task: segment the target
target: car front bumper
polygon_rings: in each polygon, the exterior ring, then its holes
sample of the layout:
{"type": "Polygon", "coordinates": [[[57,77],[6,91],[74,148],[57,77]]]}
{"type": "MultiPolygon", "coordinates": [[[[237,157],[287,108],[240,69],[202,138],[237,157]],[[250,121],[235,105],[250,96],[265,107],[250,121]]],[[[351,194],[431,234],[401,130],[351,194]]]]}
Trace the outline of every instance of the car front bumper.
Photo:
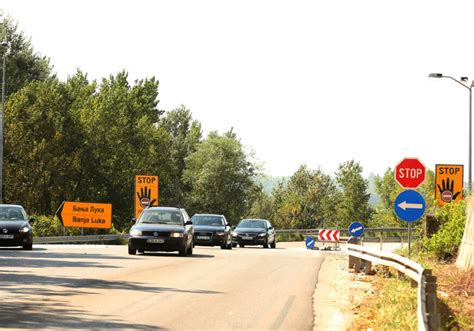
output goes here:
{"type": "Polygon", "coordinates": [[[219,246],[224,244],[226,240],[227,237],[225,235],[221,235],[219,236],[214,234],[210,235],[209,234],[210,239],[203,239],[198,237],[202,237],[202,236],[198,234],[194,234],[194,239],[193,243],[196,245],[205,246],[219,246]]]}
{"type": "Polygon", "coordinates": [[[256,236],[257,237],[252,237],[252,239],[244,239],[240,236],[234,236],[233,239],[233,244],[237,244],[242,245],[240,244],[247,245],[262,245],[267,244],[268,239],[267,236],[262,237],[256,236]]]}
{"type": "Polygon", "coordinates": [[[138,236],[129,238],[128,246],[133,249],[141,250],[146,251],[178,251],[184,249],[186,246],[186,242],[185,238],[178,238],[145,236],[138,236]]]}
{"type": "Polygon", "coordinates": [[[0,238],[0,246],[9,247],[13,247],[20,246],[29,245],[33,244],[33,237],[31,233],[15,233],[13,234],[8,234],[10,235],[14,235],[12,239],[8,238],[8,239],[4,238],[0,238]]]}

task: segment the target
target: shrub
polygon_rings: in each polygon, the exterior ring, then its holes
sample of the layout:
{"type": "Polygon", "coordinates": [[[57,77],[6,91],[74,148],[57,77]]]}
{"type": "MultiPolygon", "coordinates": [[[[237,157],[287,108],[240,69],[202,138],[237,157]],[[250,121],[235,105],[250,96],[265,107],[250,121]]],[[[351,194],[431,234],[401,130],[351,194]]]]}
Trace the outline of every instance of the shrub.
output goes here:
{"type": "Polygon", "coordinates": [[[425,239],[425,246],[427,250],[435,254],[436,257],[441,260],[447,260],[451,258],[456,254],[461,243],[465,225],[465,218],[466,204],[464,200],[456,204],[449,203],[442,207],[437,208],[435,212],[435,218],[439,221],[441,225],[438,231],[430,238],[425,239]]]}
{"type": "Polygon", "coordinates": [[[36,221],[32,224],[33,232],[33,236],[38,237],[55,236],[59,236],[63,235],[63,228],[61,223],[57,217],[52,218],[49,216],[36,216],[36,221]]]}

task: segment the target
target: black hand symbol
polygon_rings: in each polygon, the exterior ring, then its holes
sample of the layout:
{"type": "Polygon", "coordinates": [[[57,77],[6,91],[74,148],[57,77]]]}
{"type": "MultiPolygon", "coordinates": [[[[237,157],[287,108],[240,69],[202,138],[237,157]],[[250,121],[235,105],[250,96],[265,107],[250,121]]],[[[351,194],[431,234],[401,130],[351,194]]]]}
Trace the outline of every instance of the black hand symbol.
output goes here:
{"type": "Polygon", "coordinates": [[[150,188],[145,187],[140,189],[140,194],[137,192],[136,192],[139,199],[140,203],[143,208],[150,207],[152,207],[157,200],[158,199],[155,199],[151,200],[151,188],[150,188]],[[145,198],[149,201],[149,204],[144,206],[141,200],[145,198]]]}
{"type": "Polygon", "coordinates": [[[448,191],[450,192],[452,196],[452,200],[455,200],[457,197],[461,192],[458,192],[454,194],[454,180],[450,181],[450,180],[451,179],[447,178],[445,183],[445,180],[442,180],[442,188],[438,183],[438,188],[441,195],[442,197],[443,192],[448,191]]]}

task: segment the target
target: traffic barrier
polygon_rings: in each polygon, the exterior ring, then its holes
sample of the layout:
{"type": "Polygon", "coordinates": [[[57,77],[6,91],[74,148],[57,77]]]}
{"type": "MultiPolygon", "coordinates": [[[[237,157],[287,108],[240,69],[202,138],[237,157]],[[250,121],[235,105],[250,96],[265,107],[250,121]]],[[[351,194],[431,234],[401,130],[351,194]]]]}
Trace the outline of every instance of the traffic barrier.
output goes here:
{"type": "Polygon", "coordinates": [[[347,247],[349,255],[349,268],[354,268],[356,272],[360,272],[361,261],[365,261],[365,273],[370,274],[372,262],[387,267],[391,267],[399,271],[398,272],[407,276],[416,284],[418,284],[418,307],[417,311],[418,321],[418,330],[422,331],[427,330],[436,330],[439,324],[438,317],[436,313],[436,277],[432,275],[432,270],[423,268],[420,264],[413,261],[393,253],[362,246],[358,245],[348,244],[347,247]]]}
{"type": "Polygon", "coordinates": [[[114,241],[121,239],[127,239],[130,237],[129,234],[112,234],[110,235],[91,235],[69,236],[62,236],[40,237],[34,237],[33,244],[68,244],[77,243],[92,242],[96,242],[100,243],[114,241]]]}

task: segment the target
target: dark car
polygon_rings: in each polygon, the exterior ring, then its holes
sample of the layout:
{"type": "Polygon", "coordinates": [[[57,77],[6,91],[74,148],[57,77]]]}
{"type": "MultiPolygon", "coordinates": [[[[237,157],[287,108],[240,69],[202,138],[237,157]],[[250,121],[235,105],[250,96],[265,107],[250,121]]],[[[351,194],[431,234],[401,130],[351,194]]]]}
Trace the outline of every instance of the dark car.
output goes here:
{"type": "Polygon", "coordinates": [[[211,246],[219,246],[223,249],[232,249],[232,230],[226,219],[223,215],[209,214],[196,214],[191,218],[194,229],[194,245],[211,246]]]}
{"type": "Polygon", "coordinates": [[[128,244],[128,250],[129,254],[136,254],[137,250],[141,253],[148,251],[178,251],[181,256],[190,255],[193,253],[193,227],[186,210],[173,207],[149,207],[142,212],[139,218],[130,230],[130,238],[128,244]]]}
{"type": "Polygon", "coordinates": [[[233,242],[234,248],[237,244],[241,247],[245,247],[247,245],[261,245],[265,248],[276,248],[276,238],[275,229],[268,220],[260,219],[244,219],[239,222],[238,226],[234,229],[233,234],[233,242]]]}
{"type": "Polygon", "coordinates": [[[33,242],[33,238],[31,224],[36,220],[33,217],[29,219],[24,209],[21,205],[0,204],[0,246],[7,246],[11,247],[20,246],[26,250],[32,250],[33,242]]]}

